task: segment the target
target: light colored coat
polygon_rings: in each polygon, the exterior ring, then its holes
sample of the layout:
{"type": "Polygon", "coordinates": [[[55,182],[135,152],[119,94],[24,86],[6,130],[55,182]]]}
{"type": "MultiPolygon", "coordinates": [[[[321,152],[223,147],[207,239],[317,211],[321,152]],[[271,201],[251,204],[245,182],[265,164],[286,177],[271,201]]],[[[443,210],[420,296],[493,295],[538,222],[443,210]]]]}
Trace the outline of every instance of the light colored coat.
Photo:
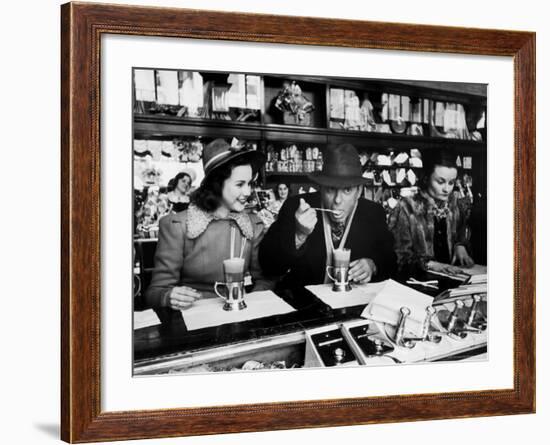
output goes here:
{"type": "Polygon", "coordinates": [[[244,253],[245,271],[249,271],[256,284],[255,289],[268,288],[268,283],[262,280],[262,276],[258,261],[258,246],[263,236],[264,226],[261,220],[254,214],[240,213],[231,213],[228,218],[218,219],[212,214],[204,211],[191,204],[188,209],[179,213],[168,215],[160,220],[159,238],[155,258],[155,266],[150,285],[145,293],[146,302],[151,308],[165,307],[169,305],[169,292],[176,286],[187,286],[202,292],[204,297],[214,297],[213,286],[216,281],[224,281],[222,262],[230,257],[231,226],[237,227],[234,250],[237,257],[240,252],[242,243],[245,243],[244,253]]]}

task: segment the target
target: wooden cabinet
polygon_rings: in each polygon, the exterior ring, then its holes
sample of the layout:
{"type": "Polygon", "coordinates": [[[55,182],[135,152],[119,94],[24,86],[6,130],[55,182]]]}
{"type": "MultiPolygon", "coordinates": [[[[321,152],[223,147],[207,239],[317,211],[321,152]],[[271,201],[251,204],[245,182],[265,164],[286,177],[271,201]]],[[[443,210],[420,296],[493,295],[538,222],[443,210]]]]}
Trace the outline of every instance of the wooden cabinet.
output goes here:
{"type": "MultiPolygon", "coordinates": [[[[226,115],[215,113],[206,117],[187,117],[176,107],[156,109],[150,104],[135,103],[134,139],[168,139],[180,137],[199,137],[205,144],[215,138],[246,140],[257,144],[258,149],[266,151],[270,148],[277,150],[294,145],[300,150],[315,146],[322,152],[342,143],[351,143],[362,153],[396,154],[416,149],[421,153],[431,150],[447,149],[458,156],[471,158],[471,168],[467,172],[473,179],[474,196],[486,195],[486,128],[476,128],[479,121],[486,117],[486,85],[473,84],[334,78],[305,76],[259,75],[259,110],[250,118],[240,121],[245,114],[232,111],[226,115]],[[277,98],[284,86],[294,83],[298,85],[305,100],[311,104],[312,110],[305,121],[287,115],[276,107],[277,98]],[[363,127],[371,131],[361,131],[360,125],[344,128],[353,121],[334,117],[338,112],[333,100],[341,91],[354,101],[365,104],[362,110],[370,109],[373,117],[371,124],[363,127]],[[462,139],[449,137],[455,135],[447,132],[446,138],[441,123],[449,116],[463,120],[467,135],[475,134],[475,141],[470,137],[462,139]],[[392,101],[389,115],[408,113],[400,122],[403,133],[396,133],[390,118],[384,122],[380,117],[385,113],[388,118],[388,98],[392,101]],[[451,112],[441,116],[441,109],[458,108],[455,115],[451,112]],[[409,130],[414,126],[413,134],[409,130]]],[[[307,173],[298,171],[267,171],[261,173],[261,181],[264,187],[272,186],[281,178],[293,184],[307,184],[307,173]]],[[[229,73],[201,73],[209,87],[227,83],[229,73]]],[[[364,168],[380,169],[375,163],[370,163],[364,168]]]]}

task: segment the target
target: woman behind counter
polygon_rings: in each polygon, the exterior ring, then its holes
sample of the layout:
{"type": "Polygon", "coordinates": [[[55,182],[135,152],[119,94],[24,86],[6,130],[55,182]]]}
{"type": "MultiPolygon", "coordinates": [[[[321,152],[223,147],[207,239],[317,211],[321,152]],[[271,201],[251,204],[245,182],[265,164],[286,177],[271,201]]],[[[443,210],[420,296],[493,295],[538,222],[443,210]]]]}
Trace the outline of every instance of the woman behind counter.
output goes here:
{"type": "Polygon", "coordinates": [[[273,190],[274,192],[274,199],[270,201],[267,197],[261,204],[261,209],[258,213],[259,218],[260,217],[264,224],[266,231],[276,219],[282,206],[288,197],[290,188],[289,189],[289,185],[283,182],[279,182],[273,190]]]}
{"type": "Polygon", "coordinates": [[[166,322],[179,316],[178,312],[187,308],[201,297],[214,297],[213,286],[216,281],[223,281],[222,261],[229,258],[232,251],[245,258],[245,272],[249,271],[255,281],[255,288],[267,288],[266,283],[262,281],[257,257],[259,243],[263,233],[263,225],[258,216],[244,212],[247,200],[251,193],[251,183],[256,173],[265,162],[265,156],[258,151],[233,148],[222,139],[216,139],[206,147],[203,154],[204,178],[200,186],[192,196],[188,209],[182,212],[169,215],[161,219],[159,239],[155,256],[155,266],[150,285],[144,295],[147,305],[154,308],[162,321],[166,322]],[[234,247],[229,246],[234,238],[234,247]]]}
{"type": "Polygon", "coordinates": [[[176,213],[185,210],[189,206],[190,200],[191,186],[196,177],[196,173],[190,169],[184,169],[168,182],[168,192],[167,197],[172,211],[176,213]]]}
{"type": "Polygon", "coordinates": [[[278,215],[280,209],[288,197],[289,195],[289,189],[290,189],[288,184],[280,181],[274,189],[275,199],[270,203],[269,208],[275,215],[278,215]]]}
{"type": "Polygon", "coordinates": [[[448,273],[458,273],[460,269],[450,264],[456,264],[460,266],[471,267],[474,263],[468,252],[469,238],[468,218],[469,210],[465,202],[459,200],[457,194],[453,192],[458,173],[454,157],[444,152],[440,152],[424,163],[425,171],[420,190],[415,196],[401,199],[398,205],[390,215],[389,226],[395,238],[395,249],[398,260],[398,267],[400,274],[410,276],[430,270],[448,273]]]}

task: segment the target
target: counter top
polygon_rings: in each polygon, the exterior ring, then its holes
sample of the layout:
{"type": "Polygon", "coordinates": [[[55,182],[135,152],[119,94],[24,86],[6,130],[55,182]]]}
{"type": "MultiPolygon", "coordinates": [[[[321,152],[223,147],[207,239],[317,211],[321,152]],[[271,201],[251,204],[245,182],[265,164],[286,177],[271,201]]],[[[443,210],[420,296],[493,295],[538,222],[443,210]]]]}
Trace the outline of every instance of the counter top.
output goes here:
{"type": "MultiPolygon", "coordinates": [[[[272,337],[289,335],[324,326],[358,319],[365,306],[361,305],[338,309],[332,309],[305,288],[275,289],[275,293],[297,310],[290,313],[189,331],[180,313],[172,311],[172,322],[168,324],[160,324],[134,330],[134,366],[138,367],[156,360],[168,360],[172,357],[176,357],[191,353],[204,351],[225,346],[229,347],[248,342],[252,342],[272,337]]],[[[451,280],[446,280],[439,278],[440,290],[427,289],[416,286],[409,286],[433,296],[446,289],[457,286],[458,282],[451,280]]]]}

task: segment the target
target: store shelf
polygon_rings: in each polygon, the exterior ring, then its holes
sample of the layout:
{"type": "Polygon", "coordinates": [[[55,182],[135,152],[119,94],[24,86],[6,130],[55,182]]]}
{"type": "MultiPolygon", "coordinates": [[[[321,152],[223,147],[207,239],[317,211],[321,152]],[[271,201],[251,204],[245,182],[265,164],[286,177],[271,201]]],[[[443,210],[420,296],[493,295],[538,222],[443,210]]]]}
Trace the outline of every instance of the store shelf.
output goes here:
{"type": "MultiPolygon", "coordinates": [[[[446,102],[456,102],[466,104],[480,104],[486,107],[486,87],[476,84],[468,84],[452,82],[437,82],[402,80],[372,79],[367,79],[344,77],[300,76],[295,76],[297,80],[312,83],[327,84],[332,87],[366,91],[371,92],[378,92],[382,91],[392,94],[408,95],[446,102]],[[439,87],[433,87],[435,83],[439,87]]],[[[289,75],[277,74],[269,74],[271,78],[289,79],[289,75]]]]}
{"type": "Polygon", "coordinates": [[[260,123],[205,119],[179,118],[174,116],[156,115],[134,114],[134,136],[143,138],[158,137],[173,137],[190,136],[215,138],[220,137],[227,138],[236,137],[240,139],[259,140],[262,136],[260,123]]]}
{"type": "Polygon", "coordinates": [[[363,166],[363,171],[376,170],[383,170],[400,169],[402,168],[416,170],[423,170],[423,167],[417,167],[411,166],[404,164],[393,164],[388,166],[386,165],[373,165],[363,166]]]}
{"type": "Polygon", "coordinates": [[[460,151],[475,152],[483,151],[487,148],[484,142],[436,137],[403,135],[402,134],[366,132],[362,131],[333,129],[275,124],[265,124],[220,120],[181,118],[173,116],[134,114],[134,136],[139,137],[157,137],[200,136],[208,138],[222,137],[227,138],[235,137],[247,140],[258,140],[262,139],[266,141],[323,145],[327,144],[334,145],[349,143],[356,145],[358,149],[364,148],[383,149],[392,148],[406,150],[413,148],[426,149],[437,149],[446,148],[460,151]]]}
{"type": "Polygon", "coordinates": [[[303,172],[267,172],[265,173],[267,177],[272,176],[289,176],[306,177],[314,172],[307,172],[309,173],[303,172]]]}
{"type": "Polygon", "coordinates": [[[414,148],[429,149],[439,149],[443,148],[474,152],[486,149],[486,144],[483,142],[467,140],[425,136],[415,136],[403,134],[367,132],[351,130],[328,129],[323,131],[327,136],[327,143],[334,145],[346,143],[350,143],[357,146],[357,148],[385,148],[408,149],[414,148]]]}

